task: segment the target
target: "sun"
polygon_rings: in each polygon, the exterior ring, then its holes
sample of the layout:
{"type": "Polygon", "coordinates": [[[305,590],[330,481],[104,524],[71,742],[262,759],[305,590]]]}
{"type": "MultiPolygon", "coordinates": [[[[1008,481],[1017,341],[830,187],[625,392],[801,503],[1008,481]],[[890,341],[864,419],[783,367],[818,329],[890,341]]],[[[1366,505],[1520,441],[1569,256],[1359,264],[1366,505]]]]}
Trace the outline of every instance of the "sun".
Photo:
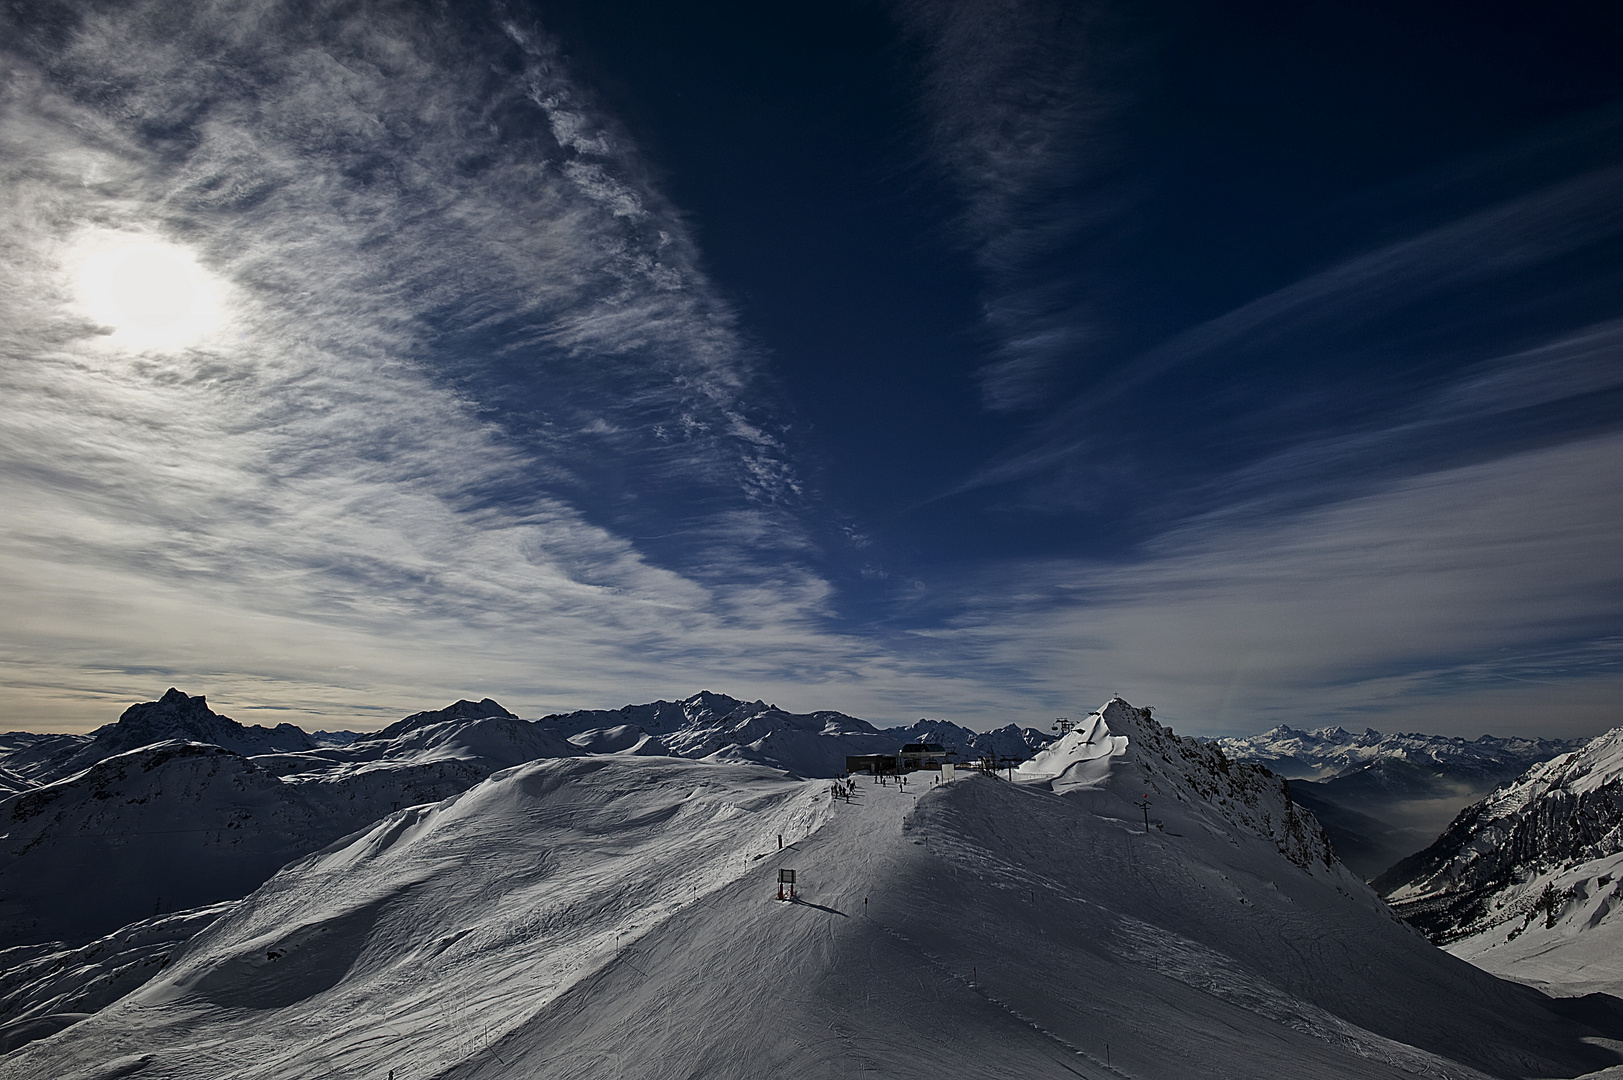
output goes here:
{"type": "Polygon", "coordinates": [[[121,233],[99,233],[84,237],[77,246],[76,289],[79,303],[92,318],[111,330],[108,342],[134,350],[170,350],[198,344],[219,328],[224,319],[225,282],[203,266],[191,250],[165,241],[121,233]]]}

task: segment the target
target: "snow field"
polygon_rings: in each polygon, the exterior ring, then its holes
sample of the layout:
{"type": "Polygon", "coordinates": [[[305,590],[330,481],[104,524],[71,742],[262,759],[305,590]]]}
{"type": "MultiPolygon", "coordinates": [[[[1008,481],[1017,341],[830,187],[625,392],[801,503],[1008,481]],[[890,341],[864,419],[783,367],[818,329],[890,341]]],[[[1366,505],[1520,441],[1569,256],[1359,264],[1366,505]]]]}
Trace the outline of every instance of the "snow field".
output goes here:
{"type": "MultiPolygon", "coordinates": [[[[770,768],[630,753],[545,759],[508,769],[441,803],[409,807],[286,867],[181,948],[160,976],[97,1014],[0,1059],[6,1080],[383,1078],[567,1078],[952,1077],[1334,1078],[1578,1076],[1623,1061],[1623,1017],[1594,1002],[1569,1003],[1493,977],[1428,945],[1332,858],[1314,821],[1264,769],[1230,764],[1216,747],[1179,739],[1119,699],[1101,709],[1087,750],[1059,745],[1017,784],[972,774],[941,785],[918,773],[905,788],[859,778],[853,802],[832,799],[826,780],[800,781],[770,768]],[[796,869],[799,903],[775,901],[778,868],[796,869]]],[[[625,743],[623,732],[590,735],[584,742],[625,743]]],[[[578,734],[603,730],[584,716],[578,734]]]]}
{"type": "Polygon", "coordinates": [[[435,1075],[490,1044],[684,905],[692,905],[774,852],[780,831],[790,840],[817,826],[821,785],[788,781],[766,769],[706,765],[669,758],[617,757],[549,759],[507,771],[442,804],[404,809],[356,837],[289,866],[188,945],[165,973],[116,1005],[51,1039],[22,1049],[5,1063],[14,1076],[96,1077],[102,1063],[132,1053],[153,1053],[141,1075],[184,1077],[383,1076],[393,1067],[399,1080],[435,1075]]]}

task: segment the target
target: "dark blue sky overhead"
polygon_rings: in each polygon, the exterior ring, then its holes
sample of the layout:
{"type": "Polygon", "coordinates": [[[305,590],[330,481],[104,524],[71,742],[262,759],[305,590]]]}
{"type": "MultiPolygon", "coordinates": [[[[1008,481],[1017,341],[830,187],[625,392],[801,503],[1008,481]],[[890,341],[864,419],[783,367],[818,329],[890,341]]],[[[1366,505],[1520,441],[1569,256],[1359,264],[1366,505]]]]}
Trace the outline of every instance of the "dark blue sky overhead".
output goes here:
{"type": "Polygon", "coordinates": [[[1195,732],[1334,722],[1460,733],[1583,734],[1616,725],[1623,647],[1623,71],[1616,5],[854,3],[825,5],[616,3],[512,5],[25,3],[5,15],[0,143],[5,202],[4,630],[0,674],[10,726],[84,725],[174,682],[237,710],[282,711],[306,724],[366,724],[452,696],[493,696],[526,714],[714,690],[890,720],[1041,723],[1120,690],[1195,732]]]}

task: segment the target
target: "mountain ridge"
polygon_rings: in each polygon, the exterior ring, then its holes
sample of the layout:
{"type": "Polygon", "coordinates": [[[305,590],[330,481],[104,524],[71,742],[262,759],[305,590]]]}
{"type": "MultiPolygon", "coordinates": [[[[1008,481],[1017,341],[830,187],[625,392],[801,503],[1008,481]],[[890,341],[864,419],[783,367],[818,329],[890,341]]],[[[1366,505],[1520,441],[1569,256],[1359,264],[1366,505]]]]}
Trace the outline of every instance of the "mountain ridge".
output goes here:
{"type": "Polygon", "coordinates": [[[1435,843],[1394,866],[1373,883],[1392,907],[1436,942],[1493,970],[1540,984],[1623,993],[1623,962],[1616,959],[1623,944],[1623,923],[1614,914],[1623,904],[1623,730],[1622,726],[1590,741],[1585,747],[1537,765],[1462,812],[1435,843]]]}
{"type": "Polygon", "coordinates": [[[293,862],[178,949],[157,977],[87,1018],[6,1058],[17,1080],[84,1080],[135,1067],[152,1080],[294,1080],[326,1074],[512,1080],[538,1075],[750,1078],[782,1072],[822,1079],[871,1070],[902,1080],[1136,1076],[1145,1080],[1314,1077],[1326,1080],[1572,1076],[1623,1062],[1604,1040],[1623,1037],[1623,1015],[1599,1001],[1576,1006],[1494,978],[1427,945],[1331,856],[1279,777],[1174,734],[1118,699],[1014,783],[974,774],[942,783],[827,785],[747,763],[619,753],[546,758],[494,773],[457,797],[393,812],[347,839],[293,862]],[[779,867],[797,869],[797,903],[775,900],[779,867]]]}

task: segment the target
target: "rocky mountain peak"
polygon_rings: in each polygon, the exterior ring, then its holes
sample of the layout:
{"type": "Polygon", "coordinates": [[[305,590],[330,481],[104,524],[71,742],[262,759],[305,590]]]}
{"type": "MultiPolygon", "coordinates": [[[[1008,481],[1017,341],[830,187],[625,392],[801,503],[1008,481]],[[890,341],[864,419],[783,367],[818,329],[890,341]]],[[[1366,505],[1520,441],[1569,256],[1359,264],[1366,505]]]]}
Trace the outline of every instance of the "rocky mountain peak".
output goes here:
{"type": "Polygon", "coordinates": [[[363,736],[355,742],[386,740],[395,738],[413,730],[432,724],[461,719],[476,720],[497,717],[505,719],[520,719],[491,698],[484,698],[477,702],[461,699],[442,709],[424,711],[412,714],[375,732],[363,736]]]}
{"type": "Polygon", "coordinates": [[[303,730],[289,723],[269,728],[258,725],[246,726],[211,710],[204,695],[189,695],[172,686],[159,700],[130,705],[115,723],[96,730],[88,753],[96,759],[159,742],[175,739],[213,744],[246,755],[314,749],[315,743],[303,730]]]}

